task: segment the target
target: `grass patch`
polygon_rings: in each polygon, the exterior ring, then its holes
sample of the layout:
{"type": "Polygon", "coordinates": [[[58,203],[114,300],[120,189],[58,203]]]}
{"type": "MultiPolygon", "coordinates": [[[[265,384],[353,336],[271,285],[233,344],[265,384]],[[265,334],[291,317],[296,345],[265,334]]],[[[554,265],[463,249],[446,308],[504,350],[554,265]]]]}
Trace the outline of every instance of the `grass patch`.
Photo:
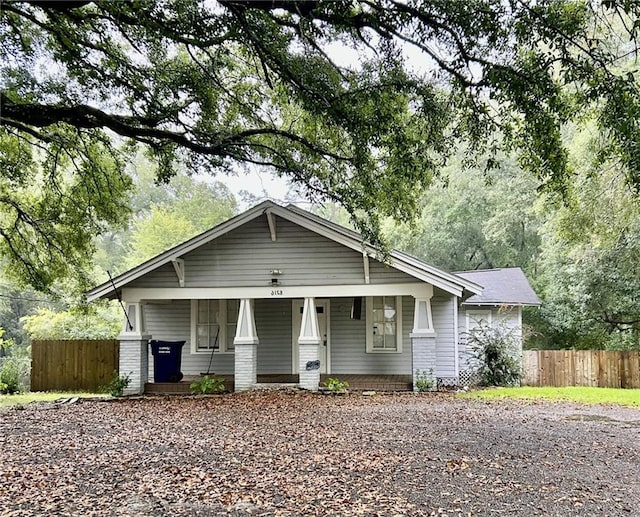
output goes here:
{"type": "Polygon", "coordinates": [[[471,398],[489,400],[514,399],[560,401],[566,401],[585,404],[610,404],[634,407],[640,407],[640,389],[626,389],[583,387],[519,387],[515,388],[495,388],[473,391],[458,395],[463,398],[471,398]]]}
{"type": "Polygon", "coordinates": [[[84,392],[80,393],[70,392],[29,392],[27,393],[9,395],[0,395],[0,408],[3,408],[20,405],[25,405],[34,402],[51,402],[61,398],[82,397],[89,397],[104,396],[104,394],[97,394],[84,392]]]}

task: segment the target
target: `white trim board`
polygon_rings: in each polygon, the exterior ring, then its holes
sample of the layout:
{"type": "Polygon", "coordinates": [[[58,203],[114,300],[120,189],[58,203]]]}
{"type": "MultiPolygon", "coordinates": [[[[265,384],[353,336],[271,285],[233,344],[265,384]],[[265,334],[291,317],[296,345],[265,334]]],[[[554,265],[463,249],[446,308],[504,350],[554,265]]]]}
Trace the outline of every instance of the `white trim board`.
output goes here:
{"type": "Polygon", "coordinates": [[[134,302],[158,300],[201,299],[267,299],[310,298],[326,298],[380,296],[411,296],[419,298],[430,298],[433,294],[433,286],[422,282],[415,283],[352,285],[287,286],[237,287],[209,288],[122,288],[122,299],[127,302],[134,302]]]}

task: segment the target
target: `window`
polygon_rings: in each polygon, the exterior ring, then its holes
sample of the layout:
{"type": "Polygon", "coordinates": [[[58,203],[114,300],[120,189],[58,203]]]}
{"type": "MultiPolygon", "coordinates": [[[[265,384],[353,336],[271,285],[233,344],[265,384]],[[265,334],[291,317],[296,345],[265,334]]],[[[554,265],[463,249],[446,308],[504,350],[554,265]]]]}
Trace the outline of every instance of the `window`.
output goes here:
{"type": "Polygon", "coordinates": [[[226,300],[227,309],[226,314],[227,317],[226,322],[226,351],[230,352],[234,350],[234,341],[236,333],[240,302],[240,300],[226,300]]]}
{"type": "Polygon", "coordinates": [[[402,352],[402,298],[393,296],[376,296],[366,298],[367,320],[366,351],[369,353],[398,353],[402,352]]]}
{"type": "Polygon", "coordinates": [[[210,352],[214,350],[220,353],[233,353],[239,307],[239,300],[192,300],[192,352],[210,352]]]}
{"type": "Polygon", "coordinates": [[[474,329],[479,328],[485,326],[491,326],[491,310],[478,310],[474,311],[467,311],[467,333],[474,329]]]}

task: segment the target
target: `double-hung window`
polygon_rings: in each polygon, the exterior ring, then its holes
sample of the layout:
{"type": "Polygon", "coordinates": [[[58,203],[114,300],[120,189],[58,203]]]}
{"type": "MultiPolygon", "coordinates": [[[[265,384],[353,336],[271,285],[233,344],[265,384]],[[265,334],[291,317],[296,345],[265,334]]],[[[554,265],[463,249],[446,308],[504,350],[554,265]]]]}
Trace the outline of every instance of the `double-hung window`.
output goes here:
{"type": "Polygon", "coordinates": [[[367,328],[366,341],[366,349],[367,353],[398,353],[402,352],[402,300],[400,296],[375,296],[366,298],[366,324],[367,328]]]}
{"type": "Polygon", "coordinates": [[[209,353],[213,350],[220,353],[231,353],[235,350],[233,344],[235,336],[239,305],[239,300],[200,299],[192,301],[192,322],[191,326],[192,342],[192,351],[196,352],[209,353]]]}

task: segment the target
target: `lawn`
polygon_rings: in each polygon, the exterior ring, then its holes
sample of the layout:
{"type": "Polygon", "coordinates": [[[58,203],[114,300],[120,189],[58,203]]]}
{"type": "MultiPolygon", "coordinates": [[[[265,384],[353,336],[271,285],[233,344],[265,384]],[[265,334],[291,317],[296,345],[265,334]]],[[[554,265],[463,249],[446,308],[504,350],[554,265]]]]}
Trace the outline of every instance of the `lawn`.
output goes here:
{"type": "Polygon", "coordinates": [[[514,388],[493,388],[474,391],[459,395],[463,398],[474,398],[491,400],[512,399],[544,400],[555,401],[566,401],[587,404],[611,404],[632,407],[640,407],[640,389],[622,389],[587,387],[516,387],[514,388]]]}

